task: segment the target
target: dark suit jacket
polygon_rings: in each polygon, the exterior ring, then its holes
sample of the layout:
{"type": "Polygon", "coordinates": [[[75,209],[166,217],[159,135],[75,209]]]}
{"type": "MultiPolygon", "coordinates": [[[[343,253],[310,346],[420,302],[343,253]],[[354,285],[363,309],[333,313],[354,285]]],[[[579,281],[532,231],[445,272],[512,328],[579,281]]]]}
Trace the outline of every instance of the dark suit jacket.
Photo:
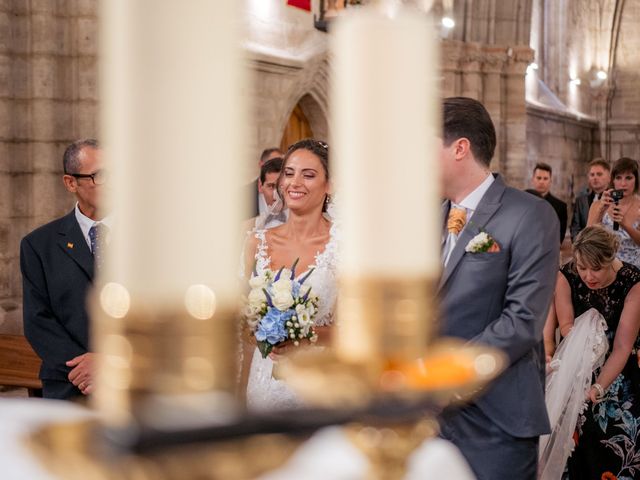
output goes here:
{"type": "MultiPolygon", "coordinates": [[[[494,347],[504,352],[508,359],[508,367],[483,394],[475,399],[475,403],[492,422],[510,435],[518,438],[533,437],[549,432],[549,424],[544,397],[545,385],[545,358],[542,340],[543,328],[555,285],[559,255],[557,216],[546,202],[529,194],[506,186],[499,175],[483,197],[473,215],[461,233],[445,268],[438,288],[442,315],[442,334],[494,347]],[[466,244],[481,231],[485,231],[496,240],[501,250],[495,253],[470,253],[465,251],[466,244]]],[[[443,204],[443,218],[446,219],[450,204],[443,204]]]]}
{"type": "Polygon", "coordinates": [[[89,351],[89,322],[86,305],[87,292],[91,286],[94,273],[93,257],[72,210],[69,214],[35,230],[22,239],[20,250],[20,257],[23,285],[24,332],[26,337],[42,360],[40,376],[43,382],[43,397],[66,398],[82,394],[67,378],[70,369],[64,362],[89,351]]]}
{"type": "MultiPolygon", "coordinates": [[[[558,217],[560,224],[559,228],[560,234],[560,243],[562,243],[564,239],[566,232],[568,220],[567,204],[550,193],[543,197],[547,202],[549,202],[555,211],[558,217]]],[[[540,196],[540,194],[536,191],[528,188],[527,192],[540,196]]]]}
{"type": "Polygon", "coordinates": [[[587,226],[589,210],[594,197],[593,191],[588,193],[583,193],[576,198],[573,210],[572,222],[570,228],[571,239],[574,240],[576,235],[587,226]]]}

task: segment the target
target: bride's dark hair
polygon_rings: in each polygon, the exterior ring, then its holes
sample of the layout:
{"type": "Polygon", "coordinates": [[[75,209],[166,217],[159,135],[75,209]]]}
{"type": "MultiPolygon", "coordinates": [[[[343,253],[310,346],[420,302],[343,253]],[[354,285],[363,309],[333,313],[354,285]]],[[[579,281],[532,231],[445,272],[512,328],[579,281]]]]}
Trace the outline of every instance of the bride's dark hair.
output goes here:
{"type": "Polygon", "coordinates": [[[318,157],[322,164],[327,180],[329,179],[329,171],[328,144],[324,142],[309,138],[298,141],[291,145],[284,156],[283,169],[292,153],[298,150],[303,149],[310,151],[318,157]]]}
{"type": "MultiPolygon", "coordinates": [[[[327,143],[309,138],[298,141],[290,146],[289,147],[283,159],[282,169],[277,183],[279,188],[284,175],[286,165],[289,158],[295,151],[303,149],[309,151],[319,158],[326,176],[326,180],[328,181],[330,177],[329,172],[329,147],[327,143]]],[[[328,194],[323,207],[323,212],[326,210],[329,197],[328,194]]]]}

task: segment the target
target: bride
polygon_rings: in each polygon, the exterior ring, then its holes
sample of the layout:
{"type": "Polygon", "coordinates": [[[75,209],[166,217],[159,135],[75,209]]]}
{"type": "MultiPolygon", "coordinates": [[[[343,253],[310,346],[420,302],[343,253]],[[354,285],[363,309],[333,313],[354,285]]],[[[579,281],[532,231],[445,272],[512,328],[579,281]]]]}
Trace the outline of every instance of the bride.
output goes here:
{"type": "MultiPolygon", "coordinates": [[[[283,167],[278,182],[280,197],[289,211],[288,220],[284,224],[267,230],[257,227],[253,230],[245,248],[245,277],[250,279],[253,269],[259,276],[267,269],[276,272],[283,267],[289,268],[298,260],[296,271],[301,278],[313,269],[304,285],[310,285],[314,294],[319,297],[318,311],[315,318],[315,328],[318,338],[316,345],[327,344],[330,336],[337,291],[336,278],[337,249],[336,228],[328,211],[330,186],[328,164],[328,147],[325,143],[310,139],[305,139],[292,145],[284,157],[283,167]]],[[[244,368],[249,370],[246,392],[248,409],[252,411],[269,411],[300,407],[302,403],[284,382],[272,377],[273,363],[294,347],[288,342],[274,348],[267,358],[262,358],[252,336],[251,350],[245,347],[244,368]]]]}

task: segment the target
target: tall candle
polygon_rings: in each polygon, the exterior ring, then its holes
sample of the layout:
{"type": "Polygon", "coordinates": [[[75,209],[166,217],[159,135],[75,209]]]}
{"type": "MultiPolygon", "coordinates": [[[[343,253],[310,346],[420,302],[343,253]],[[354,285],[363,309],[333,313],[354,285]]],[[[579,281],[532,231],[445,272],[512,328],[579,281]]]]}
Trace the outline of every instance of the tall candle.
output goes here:
{"type": "Polygon", "coordinates": [[[124,285],[135,301],[160,308],[182,302],[189,285],[202,284],[214,291],[218,304],[234,299],[239,261],[240,170],[245,158],[245,106],[241,93],[243,85],[239,35],[236,31],[239,16],[237,0],[191,0],[184,2],[148,0],[109,0],[102,2],[102,126],[107,159],[114,171],[110,185],[111,198],[117,215],[106,278],[124,285]]]}
{"type": "Polygon", "coordinates": [[[190,0],[183,2],[161,0],[106,0],[101,2],[101,119],[106,161],[114,172],[107,190],[116,216],[105,268],[100,274],[93,332],[99,357],[95,403],[106,424],[118,428],[134,421],[164,427],[188,418],[214,417],[231,408],[228,399],[235,389],[237,360],[236,307],[240,244],[241,184],[240,169],[245,159],[246,127],[243,69],[240,40],[236,30],[239,20],[237,0],[190,0]]]}
{"type": "Polygon", "coordinates": [[[409,360],[422,355],[434,329],[433,283],[439,274],[441,234],[439,168],[436,138],[439,122],[439,97],[435,87],[439,72],[435,32],[427,17],[421,13],[394,8],[391,1],[378,7],[358,9],[336,22],[331,47],[334,62],[332,100],[333,158],[336,170],[343,231],[340,302],[338,315],[340,331],[334,336],[337,354],[345,361],[366,364],[376,360],[409,360]]]}
{"type": "Polygon", "coordinates": [[[425,16],[417,12],[398,11],[392,12],[362,8],[336,21],[332,40],[332,52],[334,61],[333,102],[333,153],[343,216],[343,275],[351,277],[372,276],[414,276],[437,275],[441,264],[439,259],[441,226],[439,203],[439,167],[434,138],[438,124],[439,100],[435,85],[439,74],[437,48],[433,29],[425,16]]]}

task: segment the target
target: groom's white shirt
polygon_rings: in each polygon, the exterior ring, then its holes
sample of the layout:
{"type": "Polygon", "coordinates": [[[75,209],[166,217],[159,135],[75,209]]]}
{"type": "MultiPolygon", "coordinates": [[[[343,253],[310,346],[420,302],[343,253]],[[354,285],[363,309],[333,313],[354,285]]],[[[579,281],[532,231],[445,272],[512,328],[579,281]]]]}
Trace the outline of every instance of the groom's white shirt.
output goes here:
{"type": "MultiPolygon", "coordinates": [[[[452,207],[464,208],[466,212],[466,218],[465,229],[468,224],[482,198],[491,185],[495,181],[494,176],[490,173],[488,173],[484,181],[470,193],[458,204],[452,204],[452,207]]],[[[446,265],[449,259],[457,241],[458,235],[448,232],[447,235],[443,252],[443,265],[446,265]]]]}

